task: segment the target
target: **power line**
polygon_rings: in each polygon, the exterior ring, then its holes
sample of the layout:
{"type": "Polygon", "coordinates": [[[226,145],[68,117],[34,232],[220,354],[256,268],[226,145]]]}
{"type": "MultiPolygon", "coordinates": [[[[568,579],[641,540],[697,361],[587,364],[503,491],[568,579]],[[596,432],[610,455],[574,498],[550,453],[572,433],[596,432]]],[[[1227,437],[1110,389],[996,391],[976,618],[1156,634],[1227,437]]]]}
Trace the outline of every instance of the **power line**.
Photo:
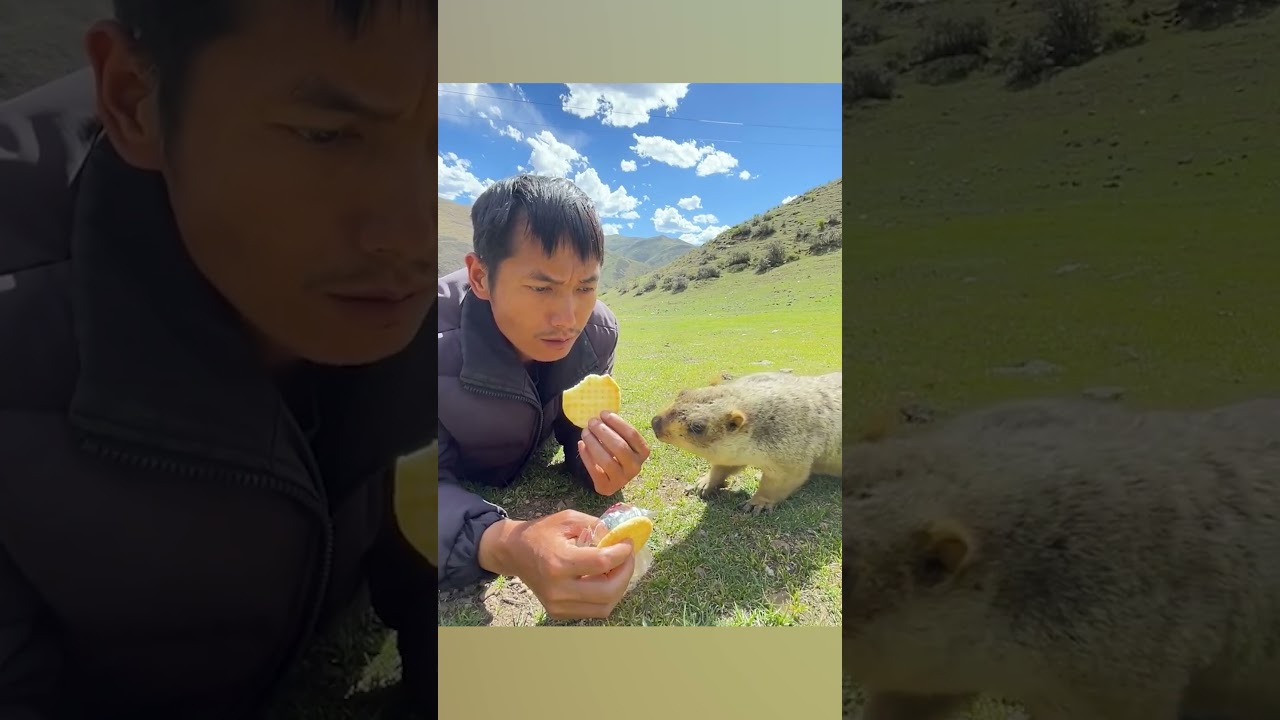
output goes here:
{"type": "MultiPolygon", "coordinates": [[[[672,120],[737,126],[806,131],[829,132],[840,132],[842,128],[826,128],[752,123],[695,118],[681,116],[655,115],[648,113],[630,112],[611,110],[610,112],[615,115],[645,116],[651,119],[672,120]]],[[[525,99],[509,98],[451,90],[440,90],[439,92],[462,96],[489,99],[517,103],[559,108],[563,110],[578,110],[584,112],[591,111],[593,115],[599,110],[595,108],[575,107],[566,107],[561,104],[534,101],[525,99]]]]}
{"type": "MultiPolygon", "coordinates": [[[[813,144],[791,143],[741,140],[732,140],[694,137],[688,139],[705,143],[766,145],[793,147],[806,147],[840,149],[843,145],[837,144],[813,144]]],[[[538,123],[523,121],[513,121],[503,119],[502,124],[542,127],[568,132],[565,128],[544,123],[538,123]]],[[[443,116],[463,118],[470,118],[474,116],[458,113],[439,112],[438,116],[443,116]]]]}

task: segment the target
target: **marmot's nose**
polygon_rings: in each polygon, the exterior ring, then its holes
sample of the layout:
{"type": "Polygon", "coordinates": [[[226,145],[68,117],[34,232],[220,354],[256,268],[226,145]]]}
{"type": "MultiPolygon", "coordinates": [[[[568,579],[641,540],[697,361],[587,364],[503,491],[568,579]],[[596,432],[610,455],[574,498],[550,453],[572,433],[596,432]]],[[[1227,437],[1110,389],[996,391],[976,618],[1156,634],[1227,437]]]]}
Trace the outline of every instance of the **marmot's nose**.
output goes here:
{"type": "Polygon", "coordinates": [[[663,422],[663,419],[661,415],[653,417],[651,421],[651,426],[656,435],[657,434],[660,433],[663,422]]]}

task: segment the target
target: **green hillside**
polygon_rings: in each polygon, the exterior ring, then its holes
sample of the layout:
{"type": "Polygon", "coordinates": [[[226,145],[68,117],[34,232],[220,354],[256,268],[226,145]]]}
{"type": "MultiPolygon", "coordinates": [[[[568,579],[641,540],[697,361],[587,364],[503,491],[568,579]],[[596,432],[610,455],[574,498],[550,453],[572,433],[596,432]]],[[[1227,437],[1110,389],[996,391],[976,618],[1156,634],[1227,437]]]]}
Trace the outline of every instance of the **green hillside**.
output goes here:
{"type": "Polygon", "coordinates": [[[660,268],[680,256],[694,249],[695,246],[683,241],[660,235],[648,238],[639,238],[620,235],[607,235],[605,239],[607,251],[624,256],[651,269],[660,268]]]}
{"type": "MultiPolygon", "coordinates": [[[[1055,62],[1042,55],[1050,21],[1045,4],[1027,0],[847,3],[845,165],[852,167],[845,227],[856,241],[850,258],[844,356],[854,368],[846,428],[884,409],[924,403],[942,415],[997,400],[1028,395],[1076,395],[1095,387],[1122,388],[1122,402],[1149,407],[1195,407],[1276,392],[1280,338],[1273,330],[1280,208],[1274,200],[1280,181],[1280,151],[1271,121],[1280,107],[1280,67],[1269,59],[1280,35],[1280,14],[1256,13],[1257,4],[1213,2],[1245,11],[1222,25],[1195,12],[1209,4],[1174,0],[1112,0],[1095,7],[1080,1],[1058,3],[1084,20],[1084,50],[1055,62]]],[[[968,717],[972,720],[1012,720],[1024,714],[989,698],[968,717]]],[[[857,708],[857,689],[846,689],[846,718],[857,708]]]]}
{"type": "Polygon", "coordinates": [[[803,268],[829,265],[810,263],[815,258],[830,254],[838,266],[842,241],[842,179],[837,179],[800,195],[790,202],[775,207],[731,228],[702,246],[682,254],[657,269],[643,273],[602,296],[606,300],[619,295],[643,295],[656,292],[679,293],[718,283],[727,277],[741,274],[751,282],[770,284],[759,277],[792,263],[801,262],[803,268]]]}

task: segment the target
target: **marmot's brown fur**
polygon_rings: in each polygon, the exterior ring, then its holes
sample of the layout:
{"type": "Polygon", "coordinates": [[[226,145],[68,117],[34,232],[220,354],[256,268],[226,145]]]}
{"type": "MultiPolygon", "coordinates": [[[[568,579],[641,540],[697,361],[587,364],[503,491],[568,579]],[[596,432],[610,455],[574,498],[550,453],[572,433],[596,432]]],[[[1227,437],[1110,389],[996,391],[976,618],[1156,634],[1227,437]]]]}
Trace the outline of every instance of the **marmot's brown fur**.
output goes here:
{"type": "Polygon", "coordinates": [[[669,407],[652,419],[651,425],[657,440],[682,449],[711,462],[711,469],[689,488],[705,499],[724,486],[730,477],[746,467],[758,467],[763,472],[757,492],[740,508],[757,514],[770,511],[806,482],[812,473],[839,476],[842,459],[842,372],[813,376],[799,375],[788,372],[762,372],[735,378],[727,375],[707,386],[682,390],[669,407]]]}
{"type": "Polygon", "coordinates": [[[1204,412],[1137,412],[1087,401],[1047,400],[1013,402],[959,416],[936,426],[853,445],[844,478],[844,672],[867,692],[864,720],[940,720],[960,717],[979,693],[1021,703],[1034,720],[1172,720],[1182,718],[1261,720],[1280,717],[1280,399],[1243,403],[1204,412]]]}

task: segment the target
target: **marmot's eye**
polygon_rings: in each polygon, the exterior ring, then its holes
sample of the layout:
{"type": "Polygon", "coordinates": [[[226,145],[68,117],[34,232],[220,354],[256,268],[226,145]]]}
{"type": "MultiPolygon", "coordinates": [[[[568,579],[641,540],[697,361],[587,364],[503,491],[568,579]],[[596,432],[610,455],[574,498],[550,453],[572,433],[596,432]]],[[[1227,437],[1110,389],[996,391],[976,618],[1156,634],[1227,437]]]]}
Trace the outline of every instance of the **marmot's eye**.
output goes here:
{"type": "Polygon", "coordinates": [[[692,434],[699,435],[703,433],[705,429],[704,423],[696,422],[689,425],[689,429],[692,434]]]}

